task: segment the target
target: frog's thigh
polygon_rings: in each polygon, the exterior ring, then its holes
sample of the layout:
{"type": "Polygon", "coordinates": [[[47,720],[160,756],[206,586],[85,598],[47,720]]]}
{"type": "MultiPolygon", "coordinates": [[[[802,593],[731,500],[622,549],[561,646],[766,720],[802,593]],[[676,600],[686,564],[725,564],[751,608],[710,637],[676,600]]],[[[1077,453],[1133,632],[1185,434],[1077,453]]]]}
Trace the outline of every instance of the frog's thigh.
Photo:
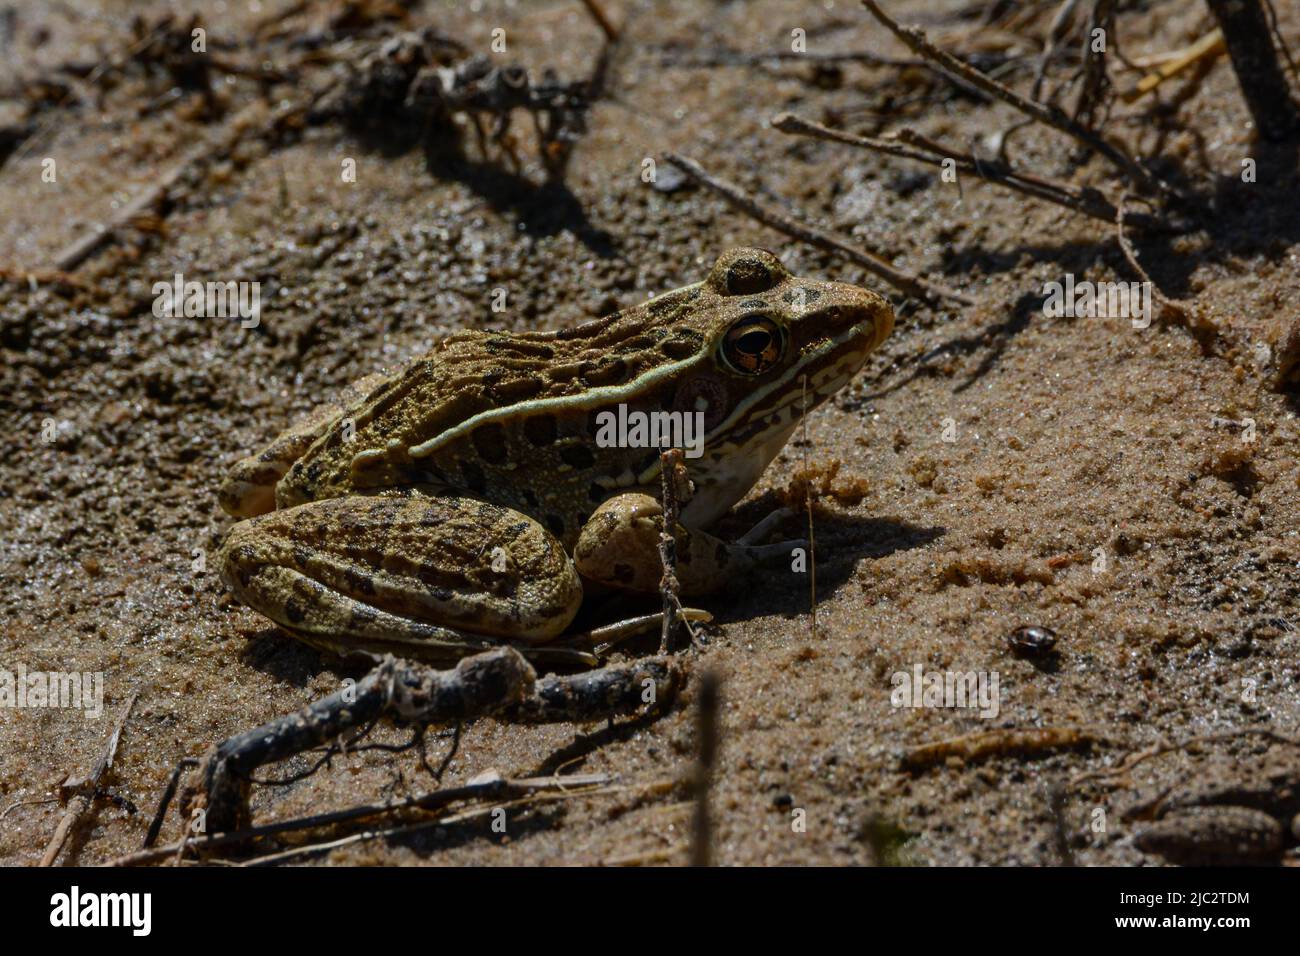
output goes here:
{"type": "Polygon", "coordinates": [[[275,509],[275,486],[289,469],[308,449],[343,413],[345,409],[388,379],[390,375],[381,372],[363,378],[345,388],[334,402],[320,406],[285,430],[257,454],[242,459],[233,466],[218,490],[218,500],[223,510],[234,517],[247,518],[267,513],[275,509]]]}
{"type": "Polygon", "coordinates": [[[583,599],[581,581],[561,545],[548,531],[521,513],[471,499],[445,495],[434,497],[348,497],[308,503],[235,524],[218,558],[223,579],[241,600],[304,639],[333,650],[396,650],[400,644],[411,656],[440,658],[468,651],[503,639],[540,645],[563,633],[583,599]]]}
{"type": "MultiPolygon", "coordinates": [[[[644,493],[627,493],[613,498],[601,505],[584,526],[574,550],[574,561],[582,577],[621,589],[642,592],[657,592],[663,571],[658,550],[659,537],[663,524],[662,508],[656,499],[644,493]]],[[[683,595],[704,594],[721,589],[735,575],[749,571],[754,565],[754,549],[728,543],[708,533],[679,525],[675,536],[677,543],[677,575],[683,595]]]]}

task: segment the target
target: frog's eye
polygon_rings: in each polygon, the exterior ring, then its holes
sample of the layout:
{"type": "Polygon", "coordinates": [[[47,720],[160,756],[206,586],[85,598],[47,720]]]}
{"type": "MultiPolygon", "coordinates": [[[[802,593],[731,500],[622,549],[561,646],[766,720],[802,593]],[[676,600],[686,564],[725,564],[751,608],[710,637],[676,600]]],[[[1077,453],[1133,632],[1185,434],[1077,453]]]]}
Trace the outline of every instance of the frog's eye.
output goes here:
{"type": "Polygon", "coordinates": [[[780,326],[771,319],[764,316],[749,316],[738,321],[727,330],[721,345],[721,354],[726,364],[735,371],[747,375],[757,375],[769,370],[780,360],[785,344],[785,337],[780,326]]]}
{"type": "Polygon", "coordinates": [[[778,273],[779,263],[774,264],[767,261],[768,257],[755,255],[739,257],[731,263],[725,272],[725,287],[728,295],[750,295],[759,294],[770,290],[778,284],[780,280],[778,273]]]}

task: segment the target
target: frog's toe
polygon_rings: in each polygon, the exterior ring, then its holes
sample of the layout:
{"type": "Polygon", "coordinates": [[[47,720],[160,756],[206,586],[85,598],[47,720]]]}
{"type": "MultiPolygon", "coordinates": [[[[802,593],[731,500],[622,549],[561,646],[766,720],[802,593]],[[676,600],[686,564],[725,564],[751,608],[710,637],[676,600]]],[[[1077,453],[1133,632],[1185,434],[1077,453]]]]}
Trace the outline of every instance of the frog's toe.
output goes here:
{"type": "Polygon", "coordinates": [[[218,490],[218,502],[226,513],[238,518],[251,518],[275,510],[275,486],[288,470],[290,463],[273,460],[265,460],[260,456],[244,458],[235,465],[223,481],[218,490]]]}

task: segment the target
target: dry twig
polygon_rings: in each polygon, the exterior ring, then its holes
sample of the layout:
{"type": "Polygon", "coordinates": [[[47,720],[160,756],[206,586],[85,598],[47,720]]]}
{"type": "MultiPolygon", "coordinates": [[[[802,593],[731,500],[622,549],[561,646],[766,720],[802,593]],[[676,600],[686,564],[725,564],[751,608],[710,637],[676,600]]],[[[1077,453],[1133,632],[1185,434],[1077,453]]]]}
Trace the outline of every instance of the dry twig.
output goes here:
{"type": "Polygon", "coordinates": [[[138,696],[138,691],[132,693],[125,706],[122,714],[112,732],[100,757],[89,774],[78,780],[69,779],[62,785],[61,790],[74,794],[58,826],[39,863],[40,867],[48,867],[54,864],[74,826],[89,809],[97,794],[100,782],[114,761],[122,732],[138,696]]]}
{"type": "Polygon", "coordinates": [[[670,654],[673,649],[673,640],[679,605],[680,584],[676,576],[677,551],[675,537],[680,511],[680,496],[690,488],[685,475],[684,455],[681,449],[671,449],[661,454],[662,518],[663,522],[659,537],[658,551],[663,568],[660,584],[663,602],[660,654],[670,654]]]}
{"type": "Polygon", "coordinates": [[[975,299],[941,284],[895,268],[878,255],[849,245],[832,234],[797,221],[789,216],[759,202],[728,181],[712,176],[695,159],[670,153],[665,158],[696,181],[716,192],[736,207],[757,220],[794,238],[853,261],[905,293],[936,304],[951,303],[964,306],[973,306],[975,299]]]}
{"type": "MultiPolygon", "coordinates": [[[[980,159],[971,154],[939,144],[910,129],[902,129],[892,138],[878,138],[853,135],[818,124],[787,113],[781,113],[772,120],[772,127],[789,134],[800,134],[872,150],[938,167],[950,159],[957,169],[991,183],[1056,204],[1107,223],[1115,222],[1118,206],[1098,189],[1011,170],[999,163],[980,159]]],[[[1142,222],[1131,224],[1149,226],[1156,222],[1149,217],[1142,217],[1142,222]]]]}
{"type": "Polygon", "coordinates": [[[926,744],[908,751],[902,758],[902,769],[917,771],[954,757],[967,762],[1005,754],[1033,754],[1071,748],[1103,740],[1098,735],[1084,728],[1072,727],[1042,727],[1044,728],[1004,729],[972,734],[926,744]]]}
{"type": "Polygon", "coordinates": [[[932,61],[942,73],[952,81],[974,86],[985,94],[1005,102],[1036,121],[1059,130],[1105,158],[1135,184],[1149,191],[1163,191],[1167,189],[1120,147],[1080,124],[1058,107],[1028,99],[932,44],[921,30],[903,27],[885,13],[875,0],[862,0],[864,6],[882,24],[918,55],[932,61]]]}
{"type": "Polygon", "coordinates": [[[1136,251],[1126,233],[1127,214],[1126,207],[1129,198],[1126,194],[1121,200],[1116,211],[1116,227],[1117,241],[1129,265],[1152,290],[1155,298],[1162,306],[1180,316],[1186,316],[1193,307],[1193,303],[1171,298],[1164,294],[1139,262],[1136,251]]]}
{"type": "Polygon", "coordinates": [[[108,861],[110,866],[134,866],[159,862],[175,855],[182,849],[204,852],[247,843],[260,838],[305,830],[323,828],[370,818],[388,816],[410,810],[435,810],[457,802],[477,800],[495,800],[549,790],[572,790],[602,786],[608,783],[609,777],[599,774],[510,779],[492,775],[459,786],[444,788],[400,799],[355,806],[340,810],[291,819],[211,836],[194,837],[157,847],[152,847],[108,861]]]}

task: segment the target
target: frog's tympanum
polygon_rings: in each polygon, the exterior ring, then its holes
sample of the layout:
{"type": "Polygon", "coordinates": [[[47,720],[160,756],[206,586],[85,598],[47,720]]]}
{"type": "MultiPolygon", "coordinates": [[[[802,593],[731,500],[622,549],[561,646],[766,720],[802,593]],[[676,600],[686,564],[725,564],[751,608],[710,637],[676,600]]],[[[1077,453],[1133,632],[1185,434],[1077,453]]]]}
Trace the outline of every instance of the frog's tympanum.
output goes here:
{"type": "Polygon", "coordinates": [[[708,592],[747,569],[778,545],[727,544],[703,531],[751,489],[806,413],[845,385],[892,330],[893,312],[880,295],[851,285],[795,278],[766,250],[736,249],[721,255],[705,280],[596,321],[557,331],[524,333],[469,331],[450,336],[428,353],[392,374],[371,376],[234,468],[219,491],[222,508],[238,518],[219,555],[222,577],[243,601],[307,643],[336,652],[387,652],[437,663],[508,642],[527,652],[557,641],[579,610],[585,585],[654,592],[661,576],[657,543],[663,520],[657,497],[661,448],[597,440],[610,411],[628,420],[664,412],[686,413],[704,428],[701,454],[686,461],[694,490],[680,511],[678,575],[685,595],[708,592]]]}

